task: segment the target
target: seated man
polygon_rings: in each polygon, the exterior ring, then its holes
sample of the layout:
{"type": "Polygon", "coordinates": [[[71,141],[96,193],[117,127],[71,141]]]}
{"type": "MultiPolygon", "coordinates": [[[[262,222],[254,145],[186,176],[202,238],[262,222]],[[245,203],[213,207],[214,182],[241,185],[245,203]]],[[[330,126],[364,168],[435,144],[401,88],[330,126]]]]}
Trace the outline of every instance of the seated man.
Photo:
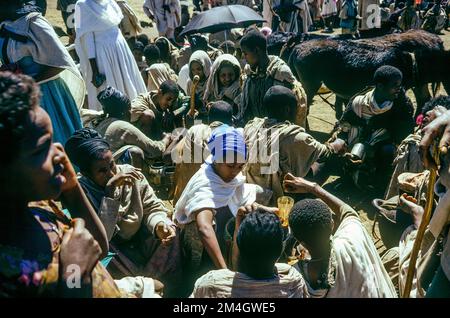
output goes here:
{"type": "Polygon", "coordinates": [[[236,219],[234,234],[234,243],[235,257],[237,261],[237,272],[228,269],[212,270],[198,279],[191,297],[198,298],[301,298],[308,297],[307,287],[303,278],[296,269],[287,264],[277,263],[283,249],[283,231],[278,216],[255,204],[239,209],[236,219]]]}
{"type": "MultiPolygon", "coordinates": [[[[164,245],[169,244],[175,236],[174,225],[167,216],[168,210],[154,192],[142,173],[137,169],[129,165],[116,165],[108,142],[104,139],[95,130],[84,128],[75,132],[67,141],[65,147],[70,160],[79,168],[82,175],[79,181],[89,200],[105,226],[109,239],[115,249],[122,253],[134,263],[134,267],[145,270],[133,271],[132,267],[127,274],[153,276],[151,271],[146,267],[157,245],[156,240],[161,240],[164,245]],[[153,241],[148,239],[154,237],[153,241]]],[[[118,260],[123,256],[119,253],[118,260]]]]}
{"type": "Polygon", "coordinates": [[[171,108],[177,101],[179,94],[179,90],[176,83],[170,80],[166,80],[160,85],[158,90],[138,95],[131,103],[131,117],[130,121],[139,129],[149,137],[158,140],[162,138],[164,132],[171,132],[175,129],[174,116],[171,108]]]}
{"type": "Polygon", "coordinates": [[[397,150],[397,155],[393,162],[395,166],[392,176],[385,194],[385,200],[399,194],[398,176],[404,172],[419,173],[424,171],[425,169],[422,163],[419,152],[419,144],[421,140],[421,130],[438,117],[445,113],[446,110],[450,109],[450,97],[441,95],[428,101],[423,107],[420,115],[418,116],[417,121],[418,126],[415,132],[407,136],[400,144],[397,150]]]}
{"type": "Polygon", "coordinates": [[[170,136],[166,135],[163,140],[159,141],[152,140],[148,137],[140,130],[130,123],[130,108],[131,104],[129,99],[119,91],[111,87],[99,93],[98,98],[103,107],[106,118],[98,123],[94,128],[104,137],[109,144],[115,160],[121,162],[130,163],[135,167],[141,169],[144,175],[148,178],[149,168],[151,161],[162,157],[163,152],[170,143],[170,136]]]}
{"type": "Polygon", "coordinates": [[[375,72],[373,80],[376,87],[363,92],[351,99],[343,115],[337,124],[337,128],[334,137],[344,140],[351,152],[347,155],[349,159],[349,171],[356,185],[360,187],[364,184],[369,185],[384,184],[386,178],[390,176],[391,166],[397,145],[413,130],[414,126],[412,102],[406,95],[401,86],[403,75],[397,68],[390,66],[382,66],[375,72]]]}
{"type": "Polygon", "coordinates": [[[284,195],[282,181],[285,175],[289,172],[302,177],[308,175],[318,177],[326,161],[333,157],[339,150],[338,140],[331,144],[322,144],[306,133],[304,128],[294,124],[297,107],[297,101],[293,92],[289,89],[282,86],[272,86],[265,95],[262,107],[269,116],[265,118],[256,118],[248,122],[244,129],[246,141],[249,147],[249,162],[244,170],[248,182],[257,184],[263,188],[271,190],[273,194],[269,204],[273,206],[277,204],[277,199],[284,195]],[[271,153],[267,154],[269,148],[271,153]]]}
{"type": "Polygon", "coordinates": [[[310,193],[322,200],[306,199],[300,201],[295,204],[289,216],[289,225],[292,233],[302,246],[306,248],[311,258],[297,263],[298,268],[307,282],[310,297],[349,298],[390,298],[397,297],[395,289],[382,263],[372,239],[364,227],[356,211],[339,199],[316,184],[299,177],[288,174],[284,182],[286,192],[303,193],[310,193]]]}
{"type": "Polygon", "coordinates": [[[232,126],[232,118],[233,110],[231,105],[222,101],[212,103],[208,113],[208,124],[198,124],[191,127],[183,138],[172,152],[172,160],[176,163],[175,178],[174,203],[175,205],[192,176],[197,172],[204,161],[210,154],[207,145],[212,133],[214,129],[224,124],[232,126]]]}
{"type": "Polygon", "coordinates": [[[306,119],[306,96],[299,82],[297,82],[289,66],[280,58],[276,56],[269,56],[267,52],[267,40],[258,30],[252,30],[242,37],[240,42],[240,46],[244,56],[250,67],[246,67],[247,77],[243,85],[241,99],[239,109],[238,120],[244,123],[244,124],[255,117],[263,118],[267,115],[267,111],[262,107],[264,95],[270,87],[277,85],[281,85],[293,90],[296,94],[299,105],[298,118],[294,123],[304,126],[306,119]]]}

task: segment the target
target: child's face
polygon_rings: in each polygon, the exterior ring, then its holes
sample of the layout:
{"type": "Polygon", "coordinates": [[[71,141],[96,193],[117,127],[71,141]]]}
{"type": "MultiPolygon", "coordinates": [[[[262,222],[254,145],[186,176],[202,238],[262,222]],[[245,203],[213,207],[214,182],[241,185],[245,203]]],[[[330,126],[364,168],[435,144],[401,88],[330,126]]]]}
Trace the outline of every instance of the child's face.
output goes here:
{"type": "Polygon", "coordinates": [[[251,67],[253,67],[257,66],[259,62],[258,52],[257,48],[256,50],[252,50],[249,48],[243,46],[242,48],[241,46],[242,54],[247,62],[251,67]]]}
{"type": "Polygon", "coordinates": [[[219,78],[219,81],[222,87],[228,87],[233,84],[236,79],[236,75],[232,66],[225,66],[221,68],[218,74],[219,78]]]}
{"type": "Polygon", "coordinates": [[[176,101],[178,97],[171,93],[161,94],[163,93],[159,91],[158,94],[158,103],[160,107],[163,111],[170,108],[175,101],[176,101]]]}
{"type": "Polygon", "coordinates": [[[221,177],[224,182],[231,182],[243,169],[245,165],[245,163],[214,163],[214,169],[217,174],[221,177]]]}
{"type": "Polygon", "coordinates": [[[205,75],[204,74],[202,65],[200,63],[193,61],[191,64],[190,68],[193,78],[196,74],[197,75],[200,77],[200,81],[202,81],[205,79],[205,75]]]}
{"type": "Polygon", "coordinates": [[[103,158],[92,163],[89,174],[89,178],[100,187],[105,188],[108,182],[117,172],[116,165],[111,151],[109,150],[103,154],[103,158]]]}
{"type": "Polygon", "coordinates": [[[12,183],[17,189],[16,193],[20,193],[22,198],[26,199],[28,202],[49,199],[55,199],[60,195],[65,179],[61,174],[64,168],[61,164],[54,164],[55,158],[64,154],[60,151],[52,141],[52,137],[53,133],[51,121],[45,110],[38,106],[30,113],[29,121],[25,128],[27,133],[21,144],[21,151],[16,161],[8,168],[15,180],[12,183]]]}

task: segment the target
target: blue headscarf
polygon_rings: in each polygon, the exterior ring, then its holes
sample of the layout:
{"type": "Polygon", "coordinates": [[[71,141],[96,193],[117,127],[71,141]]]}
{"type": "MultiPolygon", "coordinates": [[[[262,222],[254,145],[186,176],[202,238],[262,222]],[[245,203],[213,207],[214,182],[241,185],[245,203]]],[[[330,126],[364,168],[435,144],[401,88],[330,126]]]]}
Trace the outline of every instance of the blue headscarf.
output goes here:
{"type": "Polygon", "coordinates": [[[210,139],[208,142],[208,149],[210,150],[211,156],[210,160],[205,161],[210,164],[213,162],[220,163],[245,163],[247,160],[247,148],[244,137],[240,131],[233,127],[232,127],[225,124],[220,126],[214,130],[210,139]]]}

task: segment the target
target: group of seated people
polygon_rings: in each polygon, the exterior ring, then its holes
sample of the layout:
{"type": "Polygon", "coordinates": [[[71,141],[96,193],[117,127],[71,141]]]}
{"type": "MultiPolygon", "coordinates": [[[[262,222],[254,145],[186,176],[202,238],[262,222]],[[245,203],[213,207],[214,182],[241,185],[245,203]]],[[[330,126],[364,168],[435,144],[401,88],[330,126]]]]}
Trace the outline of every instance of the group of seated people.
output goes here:
{"type": "MultiPolygon", "coordinates": [[[[2,202],[7,206],[0,222],[0,262],[8,265],[0,267],[0,296],[137,297],[259,297],[402,297],[405,260],[403,251],[399,251],[400,266],[387,268],[356,211],[321,186],[333,170],[350,177],[362,188],[362,180],[370,180],[374,186],[386,185],[390,177],[410,170],[404,165],[399,169],[397,157],[398,146],[414,132],[413,106],[402,87],[402,73],[393,66],[382,66],[374,73],[374,86],[352,98],[329,140],[322,144],[306,131],[306,96],[287,64],[278,57],[268,55],[266,37],[254,30],[245,34],[239,44],[248,65],[242,75],[239,59],[229,54],[220,55],[212,62],[206,50],[193,50],[188,63],[180,69],[178,82],[186,69],[185,85],[177,85],[157,43],[147,45],[144,50],[148,67],[143,74],[152,90],[132,100],[111,86],[97,96],[104,113],[76,131],[64,144],[53,143],[51,119],[39,105],[39,87],[29,76],[0,71],[0,140],[8,151],[0,159],[3,163],[0,178],[2,202]],[[173,208],[159,197],[150,176],[152,163],[161,160],[175,165],[173,208]],[[290,213],[287,227],[279,221],[277,200],[286,194],[296,201],[290,213]],[[176,114],[183,89],[197,105],[187,113],[176,114]],[[69,282],[75,269],[81,276],[80,288],[71,288],[69,282]],[[298,262],[287,265],[290,255],[287,246],[294,249],[298,262]],[[391,278],[394,271],[400,276],[398,285],[391,278]],[[201,119],[202,123],[185,124],[191,119],[201,119]]],[[[448,154],[441,154],[439,170],[441,199],[434,210],[437,220],[427,238],[432,242],[441,238],[442,261],[425,285],[417,273],[414,296],[421,297],[449,296],[448,247],[448,154]]],[[[418,120],[424,138],[418,142],[427,154],[431,136],[436,137],[449,122],[449,97],[440,97],[429,102],[418,120]]],[[[420,208],[413,207],[410,214],[414,221],[406,234],[410,241],[420,223],[420,208]]],[[[403,197],[403,206],[415,204],[410,197],[403,197]]],[[[421,169],[431,167],[428,160],[421,169]]]]}

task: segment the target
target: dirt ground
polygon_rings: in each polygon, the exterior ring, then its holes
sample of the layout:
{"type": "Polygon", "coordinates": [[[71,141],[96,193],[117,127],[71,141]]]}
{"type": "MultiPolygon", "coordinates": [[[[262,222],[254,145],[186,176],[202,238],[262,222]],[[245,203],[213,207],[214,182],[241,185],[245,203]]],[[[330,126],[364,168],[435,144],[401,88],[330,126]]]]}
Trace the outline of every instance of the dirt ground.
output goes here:
{"type": "MultiPolygon", "coordinates": [[[[374,193],[362,192],[358,190],[350,184],[342,181],[341,177],[337,176],[331,176],[327,181],[325,185],[326,189],[351,205],[359,212],[364,224],[370,233],[372,233],[372,228],[374,223],[375,211],[371,204],[372,198],[383,198],[383,193],[374,193]]],[[[320,97],[316,96],[312,105],[308,119],[312,135],[318,140],[323,142],[327,140],[335,122],[335,115],[334,111],[329,105],[322,101],[320,97]]],[[[64,28],[60,12],[56,10],[56,0],[49,0],[46,18],[53,24],[64,28]]],[[[142,7],[143,0],[128,0],[128,2],[142,21],[149,21],[143,12],[142,7]]],[[[379,238],[379,229],[377,225],[375,231],[374,241],[380,253],[383,253],[386,249],[386,245],[391,245],[387,241],[385,245],[379,238]]],[[[444,35],[441,36],[445,43],[446,49],[450,49],[450,32],[444,30],[444,35]]],[[[144,31],[151,38],[157,37],[157,33],[154,27],[144,29],[144,31]]],[[[416,103],[413,95],[410,90],[407,95],[416,103]]],[[[334,104],[334,95],[329,97],[328,101],[334,104]]],[[[337,28],[336,33],[341,32],[337,28]]],[[[439,93],[446,93],[442,91],[439,93]]]]}

